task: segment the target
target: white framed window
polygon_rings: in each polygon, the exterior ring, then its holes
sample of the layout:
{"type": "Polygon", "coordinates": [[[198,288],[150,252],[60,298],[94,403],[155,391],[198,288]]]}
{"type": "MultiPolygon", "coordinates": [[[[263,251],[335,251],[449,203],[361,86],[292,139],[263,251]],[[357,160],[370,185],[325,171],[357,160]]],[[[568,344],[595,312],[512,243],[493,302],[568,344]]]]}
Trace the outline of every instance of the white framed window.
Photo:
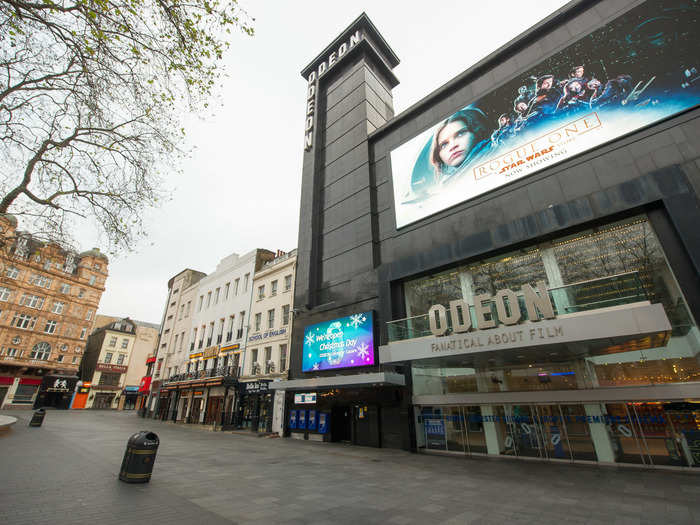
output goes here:
{"type": "Polygon", "coordinates": [[[211,304],[211,301],[212,293],[210,290],[207,294],[206,308],[209,308],[211,304]]]}
{"type": "Polygon", "coordinates": [[[292,287],[292,274],[285,276],[284,281],[284,291],[290,291],[292,287]]]}
{"type": "Polygon", "coordinates": [[[26,329],[33,330],[36,323],[37,317],[33,317],[27,314],[21,313],[17,313],[14,317],[11,325],[21,329],[26,329]]]}
{"type": "Polygon", "coordinates": [[[281,344],[279,348],[280,348],[279,359],[279,372],[283,372],[287,370],[287,345],[285,344],[281,344]]]}
{"type": "Polygon", "coordinates": [[[128,348],[129,340],[130,339],[123,338],[121,342],[121,348],[124,349],[128,348]]]}
{"type": "Polygon", "coordinates": [[[264,352],[265,350],[265,373],[267,374],[271,373],[273,364],[272,359],[272,347],[265,347],[264,352]]]}
{"type": "Polygon", "coordinates": [[[16,336],[12,338],[12,343],[15,344],[19,344],[21,342],[21,338],[20,336],[16,336]]]}
{"type": "Polygon", "coordinates": [[[58,325],[57,321],[53,320],[47,320],[45,327],[44,332],[48,334],[54,334],[58,325]]]}
{"type": "Polygon", "coordinates": [[[32,308],[39,309],[43,307],[44,302],[44,298],[42,297],[31,294],[24,293],[22,297],[19,304],[32,308]]]}
{"type": "Polygon", "coordinates": [[[238,295],[239,285],[240,279],[238,278],[234,280],[234,290],[233,292],[235,296],[238,295]]]}
{"type": "Polygon", "coordinates": [[[73,356],[72,359],[71,363],[74,364],[76,364],[78,361],[78,356],[73,356]]]}
{"type": "Polygon", "coordinates": [[[30,354],[30,359],[43,360],[48,360],[50,355],[51,347],[48,342],[39,342],[33,346],[32,350],[30,354]]]}
{"type": "Polygon", "coordinates": [[[244,275],[243,291],[246,292],[247,292],[249,282],[249,278],[250,274],[248,273],[244,275]]]}
{"type": "Polygon", "coordinates": [[[11,266],[7,268],[5,273],[6,277],[13,279],[17,279],[19,275],[19,269],[13,266],[11,266]]]}
{"type": "Polygon", "coordinates": [[[220,295],[220,288],[216,288],[215,292],[214,303],[215,305],[218,304],[220,295]]]}
{"type": "Polygon", "coordinates": [[[118,365],[122,365],[123,364],[126,357],[126,356],[127,355],[119,353],[117,359],[117,363],[118,365]]]}
{"type": "Polygon", "coordinates": [[[109,341],[108,344],[109,347],[116,347],[117,339],[117,337],[116,336],[112,336],[109,341]]]}
{"type": "Polygon", "coordinates": [[[52,283],[52,279],[42,275],[35,274],[30,278],[30,283],[40,287],[49,289],[52,283]]]}
{"type": "Polygon", "coordinates": [[[258,287],[258,300],[262,300],[265,296],[265,285],[262,285],[258,287]]]}
{"type": "Polygon", "coordinates": [[[290,305],[283,305],[282,308],[282,325],[286,327],[289,323],[290,317],[290,305]]]}
{"type": "Polygon", "coordinates": [[[89,285],[95,285],[96,281],[96,276],[92,275],[91,274],[89,281],[89,285]]]}
{"type": "Polygon", "coordinates": [[[65,294],[69,294],[70,292],[70,285],[66,283],[61,283],[59,287],[60,293],[65,294]]]}
{"type": "Polygon", "coordinates": [[[81,330],[80,339],[85,339],[86,334],[87,330],[87,328],[83,327],[81,330]]]}
{"type": "Polygon", "coordinates": [[[61,302],[54,302],[53,305],[52,309],[52,313],[57,314],[62,314],[65,306],[65,303],[61,302]]]}
{"type": "Polygon", "coordinates": [[[276,296],[277,294],[278,286],[278,282],[279,281],[275,280],[271,282],[271,286],[270,295],[272,296],[276,296]]]}
{"type": "Polygon", "coordinates": [[[66,344],[62,344],[60,348],[60,351],[63,352],[67,352],[68,348],[68,345],[66,344]]]}
{"type": "Polygon", "coordinates": [[[80,354],[82,353],[82,348],[78,346],[75,349],[75,353],[80,354]]]}
{"type": "Polygon", "coordinates": [[[256,313],[255,316],[255,322],[254,320],[255,326],[255,331],[259,331],[261,328],[261,320],[262,314],[260,313],[256,313]]]}
{"type": "Polygon", "coordinates": [[[275,314],[275,309],[271,309],[269,310],[268,311],[268,329],[270,329],[274,328],[275,314]]]}
{"type": "Polygon", "coordinates": [[[111,363],[113,357],[113,353],[111,352],[107,352],[105,355],[104,359],[104,363],[108,364],[111,363]]]}
{"type": "Polygon", "coordinates": [[[63,362],[64,356],[60,354],[60,355],[57,356],[56,361],[59,362],[63,362]]]}
{"type": "Polygon", "coordinates": [[[49,260],[45,260],[44,265],[44,270],[51,270],[51,261],[49,260]]]}
{"type": "Polygon", "coordinates": [[[21,354],[20,354],[18,349],[16,348],[8,348],[5,353],[6,356],[11,357],[20,357],[21,354]]]}
{"type": "Polygon", "coordinates": [[[0,301],[8,301],[10,297],[11,293],[10,289],[6,287],[0,287],[0,301]]]}
{"type": "Polygon", "coordinates": [[[224,300],[228,300],[230,288],[230,282],[229,282],[225,284],[224,300]]]}
{"type": "Polygon", "coordinates": [[[93,313],[93,311],[91,310],[87,310],[86,319],[86,320],[90,321],[92,317],[93,313]]]}
{"type": "Polygon", "coordinates": [[[80,287],[78,295],[79,298],[83,298],[85,295],[85,291],[82,287],[81,289],[80,287]]]}

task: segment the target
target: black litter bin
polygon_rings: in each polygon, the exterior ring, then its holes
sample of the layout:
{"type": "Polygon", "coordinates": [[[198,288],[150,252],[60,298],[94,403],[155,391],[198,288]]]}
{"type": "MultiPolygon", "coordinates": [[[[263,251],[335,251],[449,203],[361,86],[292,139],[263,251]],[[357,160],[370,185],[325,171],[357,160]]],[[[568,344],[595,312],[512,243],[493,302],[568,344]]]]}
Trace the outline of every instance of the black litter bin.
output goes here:
{"type": "Polygon", "coordinates": [[[129,438],[119,475],[119,479],[128,483],[145,483],[150,481],[151,476],[156,455],[159,444],[159,438],[155,433],[148,431],[140,431],[129,438]]]}
{"type": "Polygon", "coordinates": [[[46,413],[44,409],[42,408],[35,411],[34,412],[30,421],[29,426],[32,427],[41,427],[46,413]]]}

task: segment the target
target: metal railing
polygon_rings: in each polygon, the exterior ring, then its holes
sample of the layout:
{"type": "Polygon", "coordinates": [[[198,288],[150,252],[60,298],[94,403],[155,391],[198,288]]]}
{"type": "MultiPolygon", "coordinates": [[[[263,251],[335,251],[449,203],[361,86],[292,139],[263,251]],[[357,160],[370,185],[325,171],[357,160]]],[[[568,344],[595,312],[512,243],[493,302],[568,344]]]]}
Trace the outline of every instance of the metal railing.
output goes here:
{"type": "Polygon", "coordinates": [[[211,369],[186,372],[174,375],[169,378],[164,380],[164,383],[173,383],[208,378],[219,377],[238,378],[238,367],[231,365],[229,366],[221,366],[211,369]]]}
{"type": "MultiPolygon", "coordinates": [[[[548,293],[556,315],[568,314],[649,300],[638,272],[629,272],[621,274],[574,283],[567,285],[549,288],[548,293]]],[[[388,341],[392,342],[417,338],[431,335],[428,313],[387,322],[388,336],[388,341]]],[[[522,320],[527,320],[528,316],[523,295],[516,292],[522,320]]],[[[494,301],[483,302],[483,306],[490,306],[491,317],[498,323],[498,314],[494,301]]],[[[470,304],[469,311],[473,327],[478,329],[478,324],[474,306],[470,304]]],[[[448,335],[452,329],[452,323],[449,305],[445,305],[447,309],[448,335]]]]}

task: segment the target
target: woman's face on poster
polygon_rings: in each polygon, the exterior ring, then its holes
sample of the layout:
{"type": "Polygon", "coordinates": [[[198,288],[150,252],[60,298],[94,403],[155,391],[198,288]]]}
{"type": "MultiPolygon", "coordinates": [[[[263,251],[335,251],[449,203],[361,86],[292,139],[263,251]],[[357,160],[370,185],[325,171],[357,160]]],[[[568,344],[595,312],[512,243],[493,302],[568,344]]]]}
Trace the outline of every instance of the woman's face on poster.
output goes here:
{"type": "Polygon", "coordinates": [[[475,135],[467,127],[466,123],[459,121],[454,121],[447,124],[439,133],[437,139],[439,151],[439,157],[443,164],[452,167],[459,166],[464,160],[474,145],[475,141],[475,135]]]}

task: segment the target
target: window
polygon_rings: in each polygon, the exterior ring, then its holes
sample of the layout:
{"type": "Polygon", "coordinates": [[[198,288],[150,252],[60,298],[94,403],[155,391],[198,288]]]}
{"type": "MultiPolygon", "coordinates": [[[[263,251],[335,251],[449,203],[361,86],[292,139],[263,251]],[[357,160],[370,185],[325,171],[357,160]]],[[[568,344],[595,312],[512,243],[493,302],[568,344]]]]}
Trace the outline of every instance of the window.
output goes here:
{"type": "Polygon", "coordinates": [[[12,343],[15,344],[19,344],[21,341],[21,337],[17,336],[16,336],[12,338],[12,343]]]}
{"type": "Polygon", "coordinates": [[[191,301],[188,301],[187,304],[186,312],[185,313],[185,317],[188,317],[190,313],[191,309],[191,301]]]}
{"type": "Polygon", "coordinates": [[[27,314],[16,313],[11,324],[11,325],[22,329],[34,329],[37,318],[31,316],[27,314]]]}
{"type": "Polygon", "coordinates": [[[204,296],[200,296],[199,298],[198,305],[198,311],[201,311],[202,309],[204,296]]]}
{"type": "Polygon", "coordinates": [[[214,303],[215,305],[218,304],[219,299],[220,295],[220,288],[216,288],[215,293],[214,299],[214,303]]]}
{"type": "Polygon", "coordinates": [[[246,292],[247,292],[249,280],[249,275],[250,275],[249,273],[244,275],[244,280],[243,287],[244,287],[243,291],[246,292]]]}
{"type": "Polygon", "coordinates": [[[99,270],[101,269],[101,265],[97,263],[96,262],[93,266],[95,270],[99,270]]]}
{"type": "Polygon", "coordinates": [[[261,328],[261,318],[262,314],[260,313],[256,313],[255,316],[255,331],[259,331],[261,328]]]}
{"type": "Polygon", "coordinates": [[[256,373],[255,368],[256,370],[256,365],[258,365],[258,349],[253,349],[251,353],[251,373],[254,374],[256,373]]]}
{"type": "Polygon", "coordinates": [[[268,310],[268,329],[272,329],[274,327],[275,309],[272,309],[268,310]]]}
{"type": "Polygon", "coordinates": [[[56,359],[57,362],[63,362],[64,356],[62,355],[58,355],[56,359]]]}
{"type": "Polygon", "coordinates": [[[119,386],[121,374],[117,373],[108,373],[102,372],[98,383],[99,385],[112,386],[119,386]]]}
{"type": "Polygon", "coordinates": [[[52,334],[56,331],[57,325],[57,321],[53,320],[47,320],[44,331],[45,333],[52,334]]]}
{"type": "Polygon", "coordinates": [[[96,276],[92,275],[91,275],[89,279],[89,285],[95,285],[96,280],[96,276]]]}
{"type": "Polygon", "coordinates": [[[229,316],[226,341],[230,341],[232,339],[233,335],[234,320],[234,316],[232,315],[230,316],[229,316]]]}
{"type": "Polygon", "coordinates": [[[266,286],[262,285],[258,287],[258,300],[262,300],[265,296],[265,287],[266,286]]]}
{"type": "Polygon", "coordinates": [[[8,301],[10,297],[11,293],[10,289],[6,287],[0,287],[0,301],[8,301]]]}
{"type": "Polygon", "coordinates": [[[126,356],[127,355],[119,353],[117,359],[117,363],[118,365],[122,365],[123,364],[126,357],[126,356]]]}
{"type": "Polygon", "coordinates": [[[240,279],[238,277],[234,282],[234,292],[233,290],[234,295],[238,295],[239,283],[240,279]]]}
{"type": "Polygon", "coordinates": [[[30,283],[37,286],[45,288],[50,288],[52,281],[51,279],[47,277],[42,275],[34,274],[30,279],[30,283]]]}
{"type": "Polygon", "coordinates": [[[64,332],[64,336],[69,337],[73,336],[72,335],[72,329],[71,325],[65,324],[64,325],[65,327],[64,332]]]}
{"type": "Polygon", "coordinates": [[[83,298],[85,295],[85,290],[81,288],[79,290],[78,296],[79,298],[83,298]]]}
{"type": "Polygon", "coordinates": [[[43,360],[47,360],[49,357],[51,348],[48,342],[40,342],[35,344],[30,354],[30,359],[43,360]]]}
{"type": "Polygon", "coordinates": [[[83,327],[81,330],[80,339],[84,339],[86,335],[87,329],[88,328],[83,327]]]}
{"type": "Polygon", "coordinates": [[[287,345],[285,344],[281,344],[280,347],[279,370],[279,372],[283,372],[286,371],[287,367],[287,345]]]}
{"type": "Polygon", "coordinates": [[[275,280],[271,282],[271,290],[270,292],[271,296],[275,296],[277,293],[278,286],[278,282],[279,281],[275,280]]]}
{"type": "Polygon", "coordinates": [[[183,318],[184,314],[185,304],[183,304],[180,306],[180,310],[178,320],[184,319],[183,318]]]}
{"type": "Polygon", "coordinates": [[[185,332],[183,331],[180,335],[180,344],[179,351],[182,351],[184,344],[185,336],[185,332]]]}
{"type": "Polygon", "coordinates": [[[229,296],[230,286],[230,282],[225,284],[224,300],[227,300],[229,296]]]}
{"type": "Polygon", "coordinates": [[[112,336],[111,338],[110,336],[109,344],[108,342],[109,347],[116,347],[117,339],[117,337],[116,336],[112,336]]]}
{"type": "Polygon", "coordinates": [[[13,279],[17,279],[19,275],[19,271],[16,267],[12,266],[8,267],[5,273],[6,277],[13,279]]]}
{"type": "Polygon", "coordinates": [[[283,305],[282,308],[282,325],[286,327],[289,323],[290,315],[290,305],[283,305]]]}
{"type": "Polygon", "coordinates": [[[123,338],[121,342],[121,348],[124,349],[128,348],[129,340],[130,339],[124,338],[123,338]]]}
{"type": "Polygon", "coordinates": [[[73,356],[72,359],[71,363],[74,364],[76,364],[78,361],[78,356],[73,356]]]}
{"type": "Polygon", "coordinates": [[[66,344],[62,344],[60,350],[62,352],[66,352],[68,349],[68,345],[66,344]]]}
{"type": "Polygon", "coordinates": [[[212,292],[211,291],[207,293],[207,297],[206,308],[210,308],[209,307],[211,303],[212,292]]]}
{"type": "Polygon", "coordinates": [[[70,285],[65,283],[61,283],[59,287],[60,293],[65,294],[69,294],[70,292],[70,285]]]}
{"type": "Polygon", "coordinates": [[[272,371],[273,366],[272,357],[272,347],[265,347],[265,373],[268,374],[272,371]]]}
{"type": "Polygon", "coordinates": [[[37,309],[41,309],[44,303],[44,298],[39,296],[24,293],[19,303],[20,304],[28,307],[37,309]]]}
{"type": "Polygon", "coordinates": [[[284,290],[286,291],[290,291],[292,287],[292,274],[285,276],[284,281],[284,290]]]}
{"type": "Polygon", "coordinates": [[[79,353],[78,354],[82,353],[82,348],[78,346],[75,349],[75,353],[79,353]]]}
{"type": "Polygon", "coordinates": [[[86,319],[88,321],[90,321],[92,317],[93,313],[93,311],[91,310],[87,310],[86,319]]]}
{"type": "Polygon", "coordinates": [[[19,357],[19,353],[17,348],[8,348],[5,353],[6,356],[11,357],[19,357]]]}
{"type": "Polygon", "coordinates": [[[65,306],[65,303],[61,302],[54,302],[53,305],[52,309],[52,313],[57,314],[62,314],[65,306]]]}
{"type": "Polygon", "coordinates": [[[105,355],[104,359],[104,363],[108,364],[111,363],[113,357],[113,353],[111,352],[107,352],[105,355]]]}
{"type": "Polygon", "coordinates": [[[43,266],[45,270],[50,270],[51,268],[51,261],[49,260],[47,260],[44,262],[44,266],[43,266]]]}

